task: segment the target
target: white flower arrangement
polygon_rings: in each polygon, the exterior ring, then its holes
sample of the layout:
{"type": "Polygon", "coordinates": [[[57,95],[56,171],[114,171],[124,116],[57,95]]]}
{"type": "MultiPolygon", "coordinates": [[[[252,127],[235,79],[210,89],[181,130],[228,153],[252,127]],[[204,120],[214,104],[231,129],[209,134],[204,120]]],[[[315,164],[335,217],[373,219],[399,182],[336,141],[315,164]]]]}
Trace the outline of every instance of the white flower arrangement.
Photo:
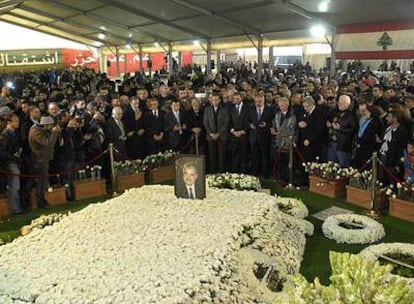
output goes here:
{"type": "Polygon", "coordinates": [[[274,198],[263,193],[231,191],[208,188],[207,199],[190,201],[176,198],[172,187],[157,185],[128,190],[123,195],[99,204],[94,204],[64,218],[59,224],[36,230],[26,236],[0,247],[0,303],[14,303],[17,298],[22,303],[137,303],[137,299],[142,303],[273,303],[277,295],[261,283],[252,273],[262,262],[276,263],[277,277],[285,279],[287,275],[298,272],[304,251],[306,239],[301,227],[303,221],[287,215],[274,208],[274,198]]]}
{"type": "Polygon", "coordinates": [[[410,202],[414,202],[414,181],[409,178],[408,178],[403,182],[398,182],[395,186],[391,184],[391,185],[387,187],[386,191],[386,195],[395,199],[396,198],[410,202]]]}
{"type": "Polygon", "coordinates": [[[244,174],[228,173],[209,175],[206,178],[207,184],[209,187],[223,189],[229,189],[242,191],[246,190],[250,190],[257,191],[261,189],[260,181],[257,177],[249,175],[244,174]]]}
{"type": "Polygon", "coordinates": [[[342,253],[330,252],[330,261],[332,270],[332,274],[330,278],[331,284],[328,286],[321,285],[317,277],[313,283],[308,282],[302,275],[298,274],[291,277],[291,281],[285,285],[284,292],[280,293],[285,297],[274,303],[306,304],[310,303],[333,304],[374,303],[379,304],[412,304],[414,301],[414,296],[405,282],[396,280],[395,278],[389,279],[389,275],[391,270],[391,266],[382,266],[377,262],[366,260],[357,255],[352,255],[348,253],[342,253]]]}
{"type": "Polygon", "coordinates": [[[385,231],[383,225],[372,219],[366,216],[353,214],[340,214],[328,217],[324,222],[322,226],[322,231],[326,237],[335,241],[338,243],[359,244],[367,244],[375,242],[381,239],[385,236],[385,231]]]}
{"type": "Polygon", "coordinates": [[[114,162],[115,175],[118,176],[122,176],[140,173],[144,172],[145,170],[141,160],[137,159],[138,160],[128,160],[116,162],[114,162]]]}
{"type": "Polygon", "coordinates": [[[171,150],[165,150],[167,151],[156,153],[158,154],[148,155],[142,162],[142,164],[149,169],[153,169],[158,168],[162,166],[169,166],[173,164],[174,160],[178,153],[171,150]]]}
{"type": "Polygon", "coordinates": [[[341,178],[345,178],[349,177],[357,172],[357,170],[352,168],[341,168],[339,164],[334,162],[330,161],[325,163],[309,162],[301,164],[305,167],[305,171],[312,175],[318,176],[318,177],[326,179],[340,180],[341,178]]]}
{"type": "MultiPolygon", "coordinates": [[[[382,256],[386,256],[390,254],[401,254],[414,257],[414,244],[406,243],[380,243],[382,244],[372,245],[361,251],[360,254],[364,259],[371,261],[378,261],[382,256]]],[[[389,279],[394,278],[400,280],[405,281],[414,294],[414,277],[409,278],[395,274],[389,273],[389,279]]],[[[414,264],[409,266],[414,267],[414,264]]]]}
{"type": "Polygon", "coordinates": [[[299,219],[302,219],[308,216],[309,213],[307,208],[305,204],[300,200],[295,198],[285,197],[280,197],[276,196],[276,203],[279,209],[279,210],[292,216],[299,219]]]}

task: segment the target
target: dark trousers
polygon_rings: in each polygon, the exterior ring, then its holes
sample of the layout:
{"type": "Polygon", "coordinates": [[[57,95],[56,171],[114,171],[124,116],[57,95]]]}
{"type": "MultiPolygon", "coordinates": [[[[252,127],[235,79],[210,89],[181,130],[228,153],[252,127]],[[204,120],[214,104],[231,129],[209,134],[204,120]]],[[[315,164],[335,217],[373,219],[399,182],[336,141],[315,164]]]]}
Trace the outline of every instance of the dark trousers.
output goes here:
{"type": "Polygon", "coordinates": [[[251,173],[256,176],[260,176],[267,177],[269,174],[269,161],[270,149],[270,145],[266,143],[261,143],[255,142],[257,143],[251,144],[251,154],[252,164],[251,173]]]}
{"type": "Polygon", "coordinates": [[[207,142],[208,149],[209,167],[209,173],[225,172],[226,147],[226,141],[219,139],[215,141],[210,139],[207,142]]]}
{"type": "MultiPolygon", "coordinates": [[[[28,180],[25,186],[25,196],[24,200],[28,203],[31,190],[33,186],[34,181],[36,185],[36,194],[38,206],[40,208],[44,208],[47,204],[45,197],[45,193],[46,187],[48,183],[48,177],[37,177],[39,178],[29,179],[28,180]]],[[[49,162],[45,161],[33,160],[30,172],[33,175],[40,175],[44,176],[48,175],[49,171],[49,162]]]]}
{"type": "Polygon", "coordinates": [[[248,169],[248,141],[246,136],[243,136],[238,138],[236,137],[232,137],[230,143],[230,155],[231,171],[235,173],[247,173],[248,169]]]}
{"type": "Polygon", "coordinates": [[[277,158],[275,159],[277,168],[277,175],[279,180],[283,182],[288,182],[289,180],[289,152],[283,151],[277,151],[277,158]]]}

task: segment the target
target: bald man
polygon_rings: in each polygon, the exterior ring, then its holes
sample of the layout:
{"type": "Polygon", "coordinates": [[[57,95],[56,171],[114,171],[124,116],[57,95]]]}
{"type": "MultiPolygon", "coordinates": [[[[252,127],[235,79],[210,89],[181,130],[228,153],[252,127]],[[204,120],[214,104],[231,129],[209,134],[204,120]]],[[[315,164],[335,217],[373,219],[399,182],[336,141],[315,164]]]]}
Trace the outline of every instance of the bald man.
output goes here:
{"type": "MultiPolygon", "coordinates": [[[[123,112],[122,108],[116,105],[112,110],[112,114],[111,118],[107,122],[105,128],[105,132],[107,144],[112,143],[115,149],[119,151],[121,154],[125,155],[127,154],[126,143],[127,137],[126,128],[122,120],[123,112]]],[[[117,153],[115,153],[115,158],[120,159],[124,159],[117,153]]]]}
{"type": "Polygon", "coordinates": [[[351,164],[351,154],[356,131],[358,127],[358,121],[355,113],[350,110],[351,104],[351,98],[347,95],[340,95],[338,102],[338,112],[333,121],[332,127],[336,135],[336,159],[329,159],[338,163],[339,163],[341,167],[349,167],[351,164]]]}

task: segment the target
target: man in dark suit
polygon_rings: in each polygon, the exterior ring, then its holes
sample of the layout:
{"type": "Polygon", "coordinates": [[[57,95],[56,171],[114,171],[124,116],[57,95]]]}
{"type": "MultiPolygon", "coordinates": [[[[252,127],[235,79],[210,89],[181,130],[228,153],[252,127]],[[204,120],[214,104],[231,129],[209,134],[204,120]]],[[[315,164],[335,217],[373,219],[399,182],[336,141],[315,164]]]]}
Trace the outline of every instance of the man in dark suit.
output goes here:
{"type": "Polygon", "coordinates": [[[157,98],[152,97],[148,99],[148,102],[150,110],[145,113],[145,118],[144,118],[146,134],[147,135],[146,139],[148,144],[147,148],[149,154],[155,154],[159,152],[163,152],[165,148],[164,128],[164,112],[159,110],[159,103],[157,98]]]}
{"type": "Polygon", "coordinates": [[[183,164],[182,171],[182,179],[177,180],[175,189],[175,193],[176,197],[180,198],[199,199],[205,198],[205,189],[204,180],[200,178],[200,173],[201,169],[198,163],[194,161],[189,161],[183,164]]]}
{"type": "Polygon", "coordinates": [[[146,156],[145,145],[145,138],[144,134],[145,132],[144,117],[143,113],[140,108],[140,100],[136,97],[132,97],[129,106],[127,106],[124,115],[124,123],[126,128],[126,132],[130,135],[126,142],[127,147],[128,155],[131,159],[142,159],[146,156]]]}
{"type": "Polygon", "coordinates": [[[115,149],[121,154],[115,153],[115,159],[120,160],[125,158],[121,156],[127,154],[126,144],[127,136],[126,129],[124,124],[122,118],[123,111],[121,107],[114,107],[112,111],[112,116],[107,122],[105,128],[105,132],[107,143],[112,143],[115,149]]]}
{"type": "Polygon", "coordinates": [[[253,175],[267,177],[269,173],[270,141],[270,132],[271,122],[273,118],[272,114],[272,110],[264,105],[264,97],[256,94],[254,101],[254,106],[250,110],[248,121],[249,123],[249,140],[251,151],[251,159],[252,165],[251,171],[253,175]]]}
{"type": "MultiPolygon", "coordinates": [[[[380,150],[380,157],[385,167],[395,176],[400,179],[404,178],[403,177],[403,169],[401,160],[404,156],[404,151],[406,147],[409,137],[409,133],[403,123],[403,117],[400,111],[390,111],[387,116],[388,127],[385,132],[380,150]]],[[[392,180],[385,174],[384,170],[380,170],[380,180],[384,183],[388,184],[392,180]]]]}
{"type": "MultiPolygon", "coordinates": [[[[186,119],[187,123],[187,127],[191,135],[198,136],[198,150],[201,155],[205,154],[206,149],[206,145],[205,141],[206,137],[205,134],[205,130],[203,122],[203,118],[204,110],[201,106],[201,103],[199,99],[194,96],[191,100],[191,105],[192,109],[186,113],[187,118],[186,119]]],[[[189,148],[189,154],[196,154],[196,141],[195,138],[189,148]]]]}
{"type": "Polygon", "coordinates": [[[228,137],[229,119],[229,115],[226,107],[221,104],[221,99],[219,95],[214,92],[211,97],[211,106],[206,107],[203,119],[205,130],[206,128],[207,141],[209,160],[209,173],[223,172],[225,169],[225,164],[226,148],[228,137]]]}
{"type": "Polygon", "coordinates": [[[171,106],[171,111],[166,112],[165,117],[165,131],[168,143],[168,149],[175,151],[181,151],[184,147],[189,138],[187,135],[187,125],[183,111],[180,111],[180,102],[177,100],[173,100],[171,106]]]}
{"type": "Polygon", "coordinates": [[[310,96],[306,96],[303,102],[303,107],[305,111],[304,117],[302,117],[298,124],[299,128],[299,146],[305,159],[305,161],[310,162],[316,161],[316,158],[321,156],[323,143],[324,143],[325,128],[326,124],[323,112],[320,108],[316,107],[314,99],[310,96]]]}
{"type": "Polygon", "coordinates": [[[248,165],[248,136],[249,124],[248,117],[249,119],[250,106],[242,102],[242,96],[237,91],[233,96],[233,104],[230,108],[230,140],[231,162],[231,171],[238,173],[247,173],[248,165]]]}

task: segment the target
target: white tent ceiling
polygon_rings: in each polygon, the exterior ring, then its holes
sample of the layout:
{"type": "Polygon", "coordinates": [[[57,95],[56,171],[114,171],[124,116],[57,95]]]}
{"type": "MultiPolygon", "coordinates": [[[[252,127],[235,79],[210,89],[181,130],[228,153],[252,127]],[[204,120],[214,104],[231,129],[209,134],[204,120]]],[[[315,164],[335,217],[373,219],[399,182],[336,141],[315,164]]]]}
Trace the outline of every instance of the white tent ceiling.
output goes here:
{"type": "Polygon", "coordinates": [[[198,39],[210,39],[217,43],[230,37],[238,37],[247,40],[247,35],[255,35],[264,34],[265,39],[271,40],[281,36],[292,38],[307,35],[307,28],[316,23],[325,23],[335,27],[347,24],[405,20],[412,20],[412,11],[414,11],[414,1],[410,0],[261,0],[138,0],[70,0],[0,0],[0,20],[89,45],[98,46],[102,45],[111,46],[124,45],[128,42],[134,44],[151,44],[155,42],[172,42],[176,43],[198,39]],[[328,1],[327,12],[321,12],[320,3],[328,1]]]}

